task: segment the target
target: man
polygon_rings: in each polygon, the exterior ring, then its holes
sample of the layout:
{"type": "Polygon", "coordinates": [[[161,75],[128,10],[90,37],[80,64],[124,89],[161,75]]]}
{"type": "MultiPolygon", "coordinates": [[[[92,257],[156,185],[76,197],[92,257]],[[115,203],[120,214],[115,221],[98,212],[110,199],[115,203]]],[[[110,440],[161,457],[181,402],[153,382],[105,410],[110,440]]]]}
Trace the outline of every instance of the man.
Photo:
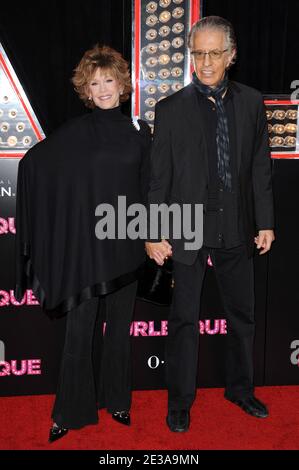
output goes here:
{"type": "Polygon", "coordinates": [[[173,255],[174,281],[173,301],[168,322],[168,335],[166,349],[166,376],[168,391],[168,406],[167,425],[172,432],[188,431],[190,422],[190,409],[195,397],[199,334],[198,327],[201,289],[205,272],[207,257],[210,254],[216,274],[228,323],[228,330],[226,350],[226,380],[225,397],[250,415],[263,418],[268,416],[268,409],[254,395],[253,376],[254,302],[253,262],[254,242],[262,255],[268,252],[274,239],[273,228],[274,224],[270,161],[268,147],[267,125],[262,96],[258,91],[236,82],[228,81],[227,70],[236,60],[236,40],[231,24],[223,18],[212,16],[202,19],[193,25],[189,35],[189,46],[193,62],[194,70],[192,83],[157,104],[154,139],[152,151],[152,165],[149,204],[175,203],[203,204],[204,210],[203,229],[203,247],[198,250],[185,250],[184,237],[179,240],[149,240],[146,244],[147,254],[159,264],[163,264],[165,258],[173,255]]]}

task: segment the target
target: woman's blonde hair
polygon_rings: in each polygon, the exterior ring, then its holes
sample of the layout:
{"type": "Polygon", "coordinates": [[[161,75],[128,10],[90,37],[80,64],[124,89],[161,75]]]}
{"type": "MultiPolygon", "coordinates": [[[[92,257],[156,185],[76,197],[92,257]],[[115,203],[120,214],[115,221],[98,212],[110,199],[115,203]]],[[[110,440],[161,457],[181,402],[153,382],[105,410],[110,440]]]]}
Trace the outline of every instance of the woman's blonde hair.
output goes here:
{"type": "Polygon", "coordinates": [[[88,108],[94,108],[95,106],[92,100],[89,100],[88,86],[98,68],[102,70],[111,72],[114,78],[118,80],[120,84],[123,88],[123,92],[120,96],[120,102],[124,102],[127,101],[132,90],[131,80],[128,63],[119,52],[108,46],[101,46],[97,44],[91,50],[86,51],[78,65],[74,70],[74,74],[72,78],[72,82],[80,98],[88,108]]]}

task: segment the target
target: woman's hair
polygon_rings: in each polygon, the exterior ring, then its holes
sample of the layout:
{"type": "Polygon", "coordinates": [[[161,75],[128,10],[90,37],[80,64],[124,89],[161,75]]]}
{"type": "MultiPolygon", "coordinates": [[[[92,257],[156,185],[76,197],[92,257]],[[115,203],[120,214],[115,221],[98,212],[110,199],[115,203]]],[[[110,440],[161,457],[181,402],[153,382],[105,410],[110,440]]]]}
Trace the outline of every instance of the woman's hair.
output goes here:
{"type": "Polygon", "coordinates": [[[92,100],[89,100],[88,85],[98,68],[104,71],[109,71],[115,79],[117,79],[123,87],[123,92],[120,96],[120,102],[127,101],[132,90],[131,80],[128,63],[119,52],[108,46],[101,46],[97,44],[91,50],[86,51],[78,65],[74,70],[74,74],[72,78],[72,82],[79,97],[87,107],[94,109],[95,105],[92,100]]]}

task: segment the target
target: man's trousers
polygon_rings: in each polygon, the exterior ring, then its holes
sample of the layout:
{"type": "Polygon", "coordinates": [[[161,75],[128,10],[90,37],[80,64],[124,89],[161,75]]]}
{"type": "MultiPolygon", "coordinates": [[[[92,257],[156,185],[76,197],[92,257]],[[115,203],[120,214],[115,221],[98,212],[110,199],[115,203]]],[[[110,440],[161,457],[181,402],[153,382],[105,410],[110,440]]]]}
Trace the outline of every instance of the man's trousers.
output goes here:
{"type": "Polygon", "coordinates": [[[196,392],[196,381],[198,366],[200,301],[203,281],[206,269],[208,253],[213,263],[227,321],[226,352],[225,362],[226,374],[226,386],[225,395],[231,398],[238,398],[248,396],[253,393],[253,346],[255,326],[254,317],[254,297],[253,258],[248,258],[245,244],[231,249],[219,248],[215,249],[204,247],[200,250],[195,262],[192,266],[179,263],[174,261],[174,288],[172,305],[168,321],[168,336],[166,344],[166,378],[168,389],[168,409],[189,409],[194,401],[196,392]]]}

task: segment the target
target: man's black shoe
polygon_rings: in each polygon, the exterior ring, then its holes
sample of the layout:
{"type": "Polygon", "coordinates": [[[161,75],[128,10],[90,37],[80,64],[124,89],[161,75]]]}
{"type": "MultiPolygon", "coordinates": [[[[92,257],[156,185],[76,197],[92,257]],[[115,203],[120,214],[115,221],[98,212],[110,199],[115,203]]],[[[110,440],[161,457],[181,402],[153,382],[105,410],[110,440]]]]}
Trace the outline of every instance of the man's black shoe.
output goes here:
{"type": "Polygon", "coordinates": [[[260,401],[255,397],[253,395],[248,397],[242,398],[238,398],[236,399],[225,396],[226,399],[240,407],[243,411],[255,417],[260,418],[265,418],[269,416],[269,412],[266,406],[260,401]]]}
{"type": "Polygon", "coordinates": [[[166,420],[167,424],[169,428],[172,432],[184,432],[188,431],[190,423],[190,414],[189,410],[169,410],[166,420]]]}

